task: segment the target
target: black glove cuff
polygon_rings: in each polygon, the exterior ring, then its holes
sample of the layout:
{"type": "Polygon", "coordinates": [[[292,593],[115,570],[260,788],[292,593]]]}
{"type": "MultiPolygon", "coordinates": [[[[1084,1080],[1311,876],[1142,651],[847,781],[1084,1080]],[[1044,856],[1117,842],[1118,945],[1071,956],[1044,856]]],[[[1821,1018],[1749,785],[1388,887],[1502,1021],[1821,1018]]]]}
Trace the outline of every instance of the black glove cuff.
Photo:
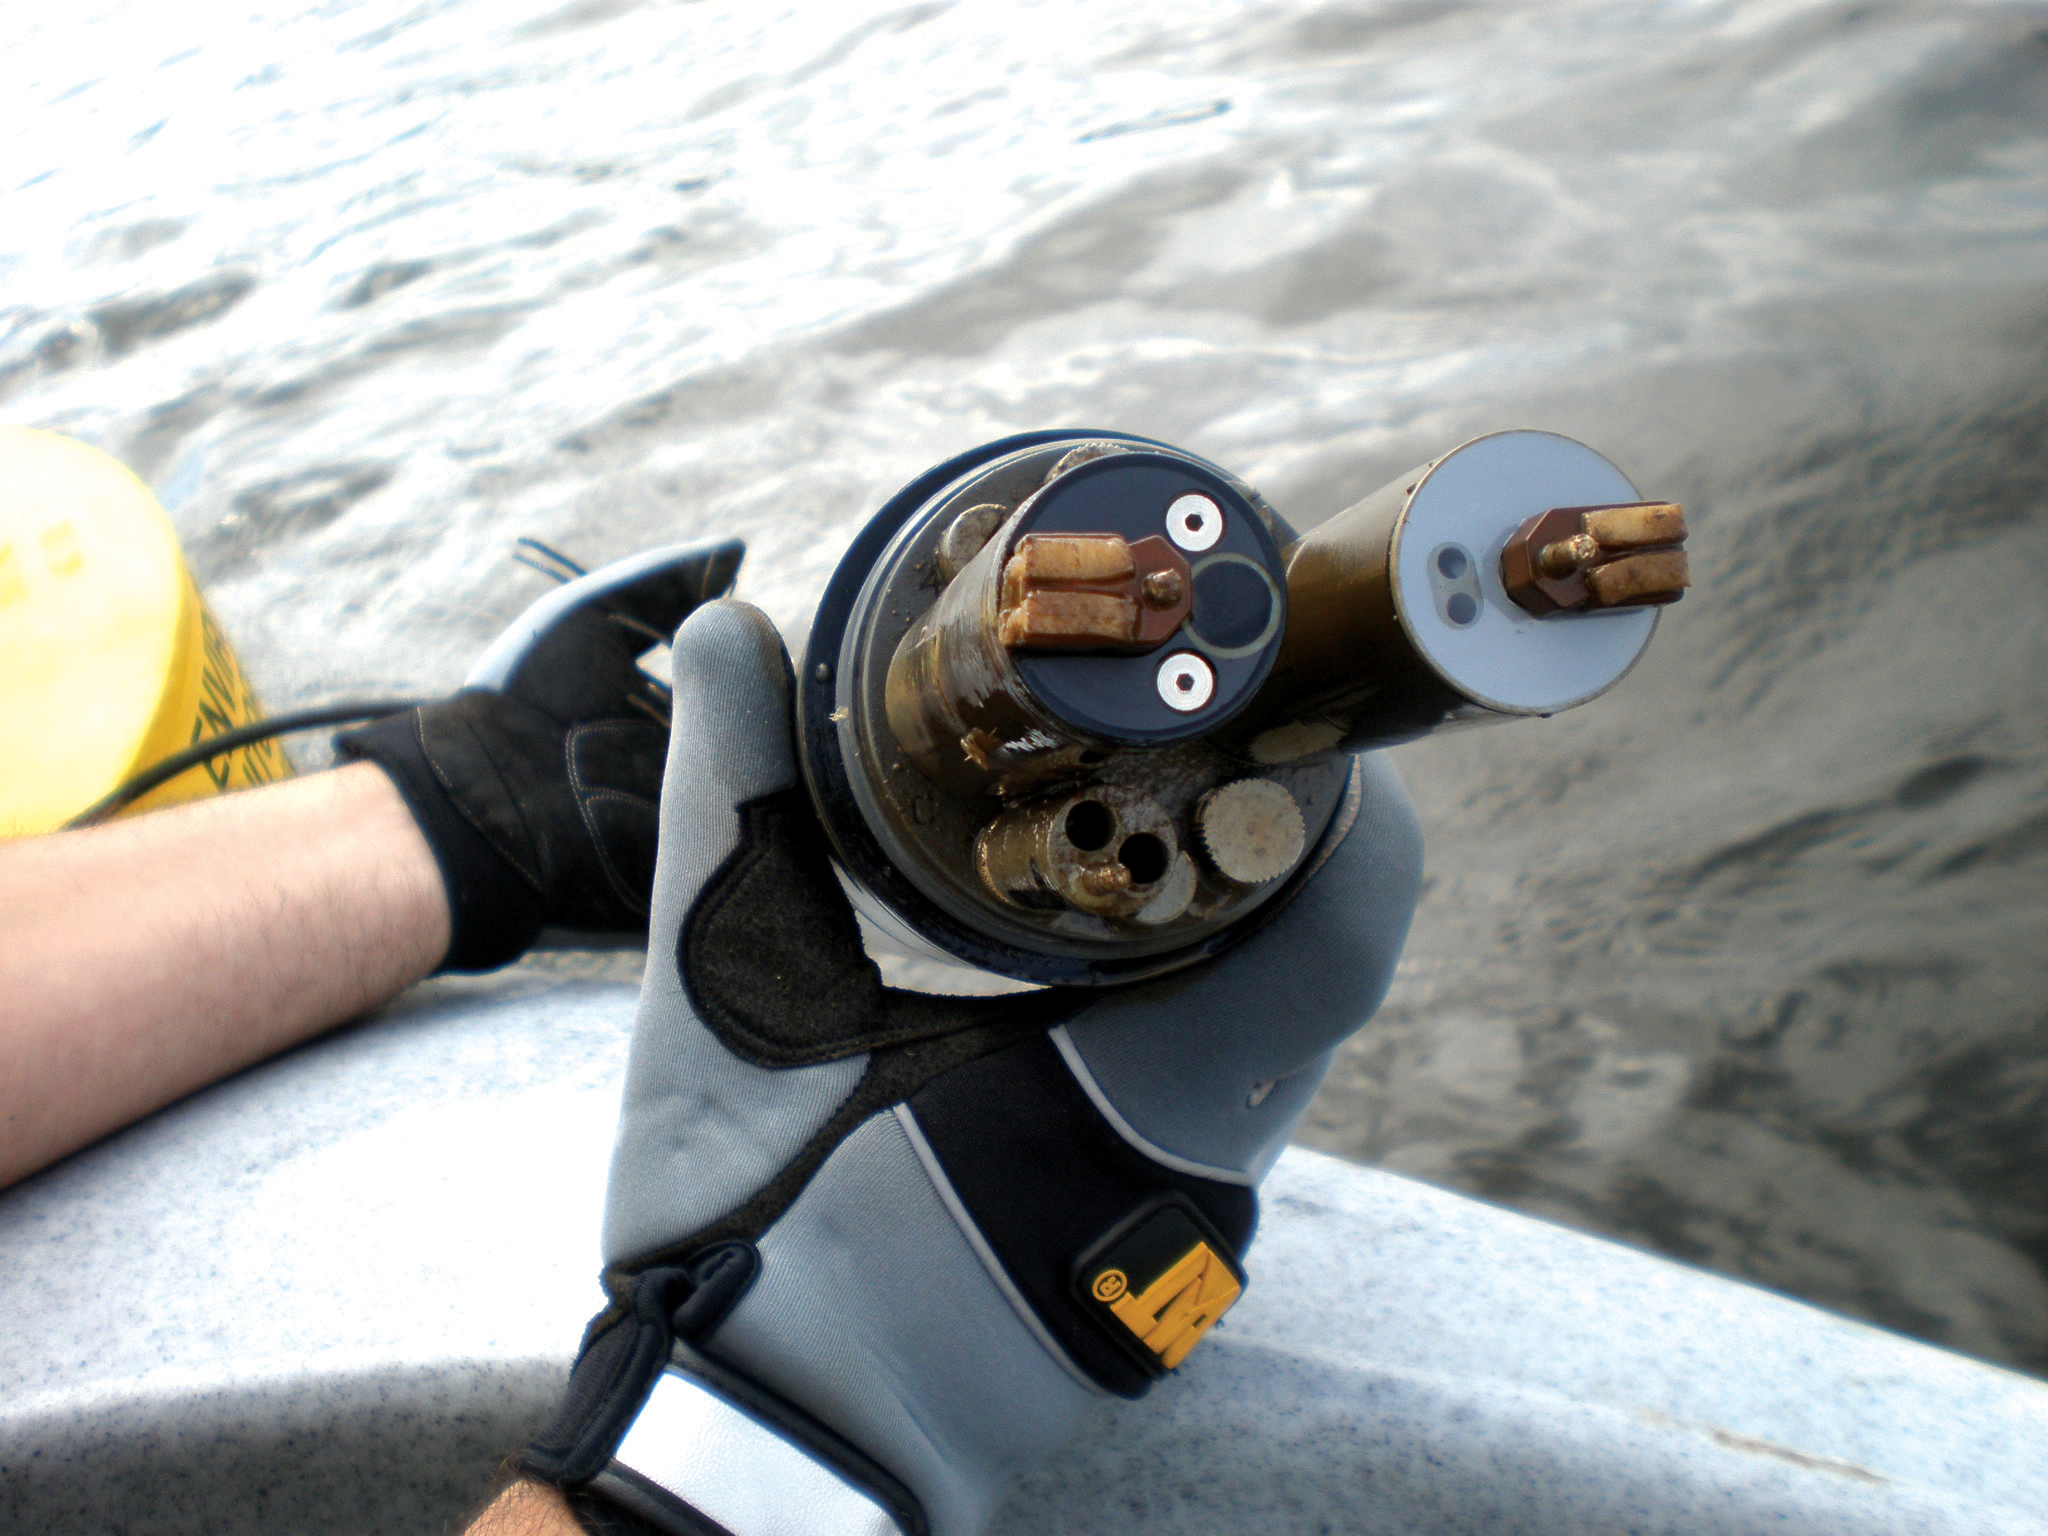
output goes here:
{"type": "Polygon", "coordinates": [[[438,972],[484,972],[511,962],[530,946],[545,924],[545,910],[541,896],[454,806],[432,769],[420,737],[419,712],[414,709],[335,736],[335,746],[341,759],[372,761],[387,773],[405,801],[433,853],[443,879],[450,911],[451,941],[438,972]]]}
{"type": "MultiPolygon", "coordinates": [[[[674,1484],[616,1459],[650,1398],[678,1385],[664,1378],[674,1374],[729,1413],[781,1440],[784,1454],[820,1466],[853,1496],[888,1516],[902,1536],[929,1536],[916,1498],[894,1477],[807,1415],[697,1351],[693,1346],[715,1329],[743,1296],[759,1272],[760,1256],[750,1241],[728,1240],[703,1249],[684,1266],[644,1270],[625,1279],[621,1305],[601,1314],[585,1341],[553,1419],[516,1462],[524,1475],[561,1488],[580,1526],[592,1536],[732,1536],[674,1484]]],[[[790,1470],[772,1456],[751,1475],[775,1477],[790,1470]]],[[[718,1467],[712,1476],[748,1476],[746,1466],[718,1467]]],[[[753,1493],[771,1494],[784,1485],[771,1480],[753,1493]]],[[[701,1471],[685,1449],[683,1460],[701,1471]]]]}
{"type": "Polygon", "coordinates": [[[603,1314],[587,1335],[572,1370],[567,1392],[547,1425],[519,1457],[520,1468],[529,1475],[571,1491],[586,1484],[603,1469],[668,1359],[676,1337],[695,1339],[709,1332],[736,1305],[759,1272],[759,1254],[750,1242],[735,1240],[711,1245],[686,1266],[648,1269],[630,1278],[630,1302],[623,1315],[603,1314]]]}

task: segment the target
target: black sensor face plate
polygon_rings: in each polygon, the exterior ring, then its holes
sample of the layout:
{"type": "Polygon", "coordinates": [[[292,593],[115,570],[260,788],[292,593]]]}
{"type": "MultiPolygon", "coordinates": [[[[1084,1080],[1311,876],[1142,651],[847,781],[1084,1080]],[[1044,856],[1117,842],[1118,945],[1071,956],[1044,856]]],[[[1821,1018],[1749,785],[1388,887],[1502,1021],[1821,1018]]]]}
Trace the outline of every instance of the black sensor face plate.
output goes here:
{"type": "Polygon", "coordinates": [[[1142,654],[1033,653],[1016,656],[1017,671],[1042,706],[1080,732],[1119,744],[1153,746],[1207,735],[1247,705],[1272,668],[1285,627],[1285,575],[1276,541],[1265,521],[1230,482],[1185,458],[1129,451],[1095,459],[1061,475],[1025,510],[1014,535],[1114,533],[1129,543],[1164,536],[1188,559],[1194,587],[1194,610],[1180,631],[1160,649],[1142,654]]]}

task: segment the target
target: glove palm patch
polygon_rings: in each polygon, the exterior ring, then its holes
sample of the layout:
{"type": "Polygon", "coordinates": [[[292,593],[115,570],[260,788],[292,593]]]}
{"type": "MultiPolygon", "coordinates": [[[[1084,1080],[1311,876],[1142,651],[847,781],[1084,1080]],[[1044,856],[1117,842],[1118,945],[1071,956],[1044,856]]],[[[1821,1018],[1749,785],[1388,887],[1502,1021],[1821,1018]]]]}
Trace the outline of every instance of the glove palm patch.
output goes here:
{"type": "Polygon", "coordinates": [[[1140,1211],[1091,1249],[1076,1268],[1076,1289],[1086,1309],[1128,1350],[1134,1350],[1151,1369],[1175,1370],[1242,1293],[1247,1279],[1229,1256],[1229,1247],[1190,1203],[1171,1198],[1140,1211]]]}

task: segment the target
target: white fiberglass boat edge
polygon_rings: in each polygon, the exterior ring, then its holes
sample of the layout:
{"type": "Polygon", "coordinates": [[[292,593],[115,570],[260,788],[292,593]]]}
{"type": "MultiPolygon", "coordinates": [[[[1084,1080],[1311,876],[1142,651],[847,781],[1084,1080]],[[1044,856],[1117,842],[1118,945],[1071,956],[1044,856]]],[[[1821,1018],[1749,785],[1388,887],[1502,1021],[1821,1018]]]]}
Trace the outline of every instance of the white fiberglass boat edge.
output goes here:
{"type": "MultiPolygon", "coordinates": [[[[595,1302],[597,1212],[635,992],[514,972],[494,979],[430,984],[379,1017],[207,1091],[0,1196],[0,1528],[48,1533],[438,1530],[485,1490],[492,1466],[538,1423],[595,1302]]],[[[995,1522],[996,1533],[1606,1533],[2048,1533],[2048,1386],[1751,1288],[1399,1177],[1294,1149],[1268,1179],[1248,1295],[1181,1373],[1140,1404],[1106,1403],[1097,1429],[1019,1485],[995,1522]]]]}

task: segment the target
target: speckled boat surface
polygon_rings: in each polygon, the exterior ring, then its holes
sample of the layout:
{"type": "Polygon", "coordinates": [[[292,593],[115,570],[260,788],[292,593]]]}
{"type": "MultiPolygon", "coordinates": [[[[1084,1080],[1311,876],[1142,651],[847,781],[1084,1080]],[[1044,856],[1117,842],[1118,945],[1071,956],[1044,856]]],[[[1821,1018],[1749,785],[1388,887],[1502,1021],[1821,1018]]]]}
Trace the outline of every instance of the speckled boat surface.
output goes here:
{"type": "MultiPolygon", "coordinates": [[[[40,1533],[440,1532],[459,1518],[547,1407],[595,1300],[599,1201],[635,990],[524,971],[479,982],[431,982],[379,1016],[190,1099],[0,1197],[0,1530],[40,1533]]],[[[1000,1536],[1061,1532],[1188,1533],[1991,1533],[2048,1532],[2048,1386],[1751,1288],[1393,1175],[1294,1149],[1268,1180],[1248,1296],[1184,1369],[1141,1404],[1109,1404],[1094,1431],[1016,1488],[995,1524],[1000,1536]]]]}

